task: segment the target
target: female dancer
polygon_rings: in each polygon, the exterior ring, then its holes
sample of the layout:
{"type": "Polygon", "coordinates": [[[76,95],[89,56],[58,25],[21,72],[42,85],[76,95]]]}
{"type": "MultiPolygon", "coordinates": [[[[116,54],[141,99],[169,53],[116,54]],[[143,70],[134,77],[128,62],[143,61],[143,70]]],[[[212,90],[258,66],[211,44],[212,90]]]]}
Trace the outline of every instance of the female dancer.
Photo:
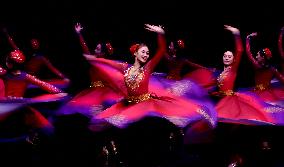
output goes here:
{"type": "Polygon", "coordinates": [[[126,63],[117,63],[117,62],[101,58],[97,58],[91,55],[83,55],[93,64],[104,64],[112,67],[124,75],[124,80],[127,91],[126,97],[122,100],[94,117],[94,122],[102,120],[121,128],[127,127],[130,124],[138,121],[145,117],[150,116],[166,118],[168,120],[178,127],[185,127],[192,123],[205,120],[210,127],[215,126],[215,118],[208,112],[208,108],[206,106],[202,106],[193,101],[182,99],[161,90],[156,90],[156,92],[152,93],[148,91],[150,76],[157,64],[165,53],[166,51],[166,46],[164,36],[164,30],[159,26],[150,25],[146,24],[146,29],[158,33],[158,39],[159,49],[153,58],[149,61],[147,61],[149,57],[149,48],[144,44],[139,44],[134,53],[135,61],[133,65],[130,65],[126,63]]]}
{"type": "MultiPolygon", "coordinates": [[[[206,90],[203,90],[203,88],[208,88],[214,86],[214,80],[212,70],[190,61],[180,56],[182,56],[179,51],[185,48],[184,42],[182,40],[178,40],[176,46],[175,46],[174,42],[170,42],[169,48],[167,52],[164,57],[165,62],[169,71],[167,75],[162,75],[159,73],[153,73],[150,81],[150,85],[157,82],[172,93],[178,96],[182,96],[187,98],[198,99],[203,101],[204,100],[208,101],[208,105],[210,100],[209,101],[208,95],[206,90]],[[182,70],[185,66],[193,69],[194,70],[182,76],[182,70]],[[205,77],[207,79],[201,79],[205,77]],[[200,73],[197,75],[195,74],[200,73]]],[[[133,55],[135,47],[130,48],[133,55]]],[[[210,107],[213,107],[212,103],[210,107]]]]}
{"type": "MultiPolygon", "coordinates": [[[[256,36],[257,36],[257,33],[253,33],[249,35],[248,35],[246,39],[246,51],[250,61],[251,61],[254,67],[255,73],[255,83],[256,85],[253,91],[256,94],[263,100],[266,102],[274,105],[274,104],[283,106],[284,102],[284,92],[283,88],[279,87],[275,87],[271,86],[271,80],[275,77],[282,83],[284,83],[284,77],[277,69],[272,66],[271,66],[270,62],[269,62],[272,57],[272,55],[271,51],[267,48],[262,49],[258,51],[254,59],[254,57],[251,51],[250,42],[251,44],[251,39],[256,36]]],[[[274,109],[271,108],[269,112],[278,112],[279,109],[276,108],[274,109]]],[[[282,43],[280,39],[279,45],[282,43]]]]}
{"type": "Polygon", "coordinates": [[[177,80],[181,79],[181,74],[182,69],[186,66],[190,68],[192,70],[191,71],[184,75],[182,78],[186,78],[190,79],[207,89],[209,89],[216,84],[216,79],[213,74],[214,70],[200,65],[192,62],[188,60],[181,57],[179,57],[183,55],[179,55],[180,50],[183,50],[185,47],[183,40],[178,40],[176,45],[172,42],[171,42],[169,47],[168,52],[165,57],[167,66],[169,70],[169,72],[167,78],[177,80]]]}
{"type": "Polygon", "coordinates": [[[262,101],[250,93],[233,92],[235,80],[237,76],[237,73],[243,50],[240,34],[239,30],[233,27],[225,25],[225,28],[233,33],[235,37],[235,52],[227,51],[225,52],[223,57],[224,69],[218,78],[218,82],[219,92],[214,94],[218,96],[223,98],[216,104],[216,109],[218,113],[218,117],[221,122],[226,122],[242,124],[250,124],[254,125],[259,124],[272,124],[276,123],[274,116],[268,113],[266,110],[270,105],[262,101]]]}
{"type": "MultiPolygon", "coordinates": [[[[15,50],[8,55],[6,59],[6,63],[8,70],[4,77],[5,91],[5,96],[9,99],[14,100],[18,100],[23,99],[26,89],[28,84],[35,84],[39,87],[51,93],[35,97],[27,101],[27,104],[32,103],[43,102],[47,102],[60,100],[67,95],[59,89],[51,85],[40,80],[35,77],[20,70],[20,68],[25,59],[25,57],[20,50],[15,50]]],[[[28,106],[18,110],[14,110],[13,112],[9,112],[1,122],[1,136],[9,137],[20,133],[24,133],[24,134],[32,132],[32,136],[38,133],[45,136],[53,134],[53,127],[51,123],[38,111],[32,107],[28,106]]],[[[27,141],[32,143],[33,142],[28,136],[27,141]]]]}
{"type": "MultiPolygon", "coordinates": [[[[102,111],[118,101],[118,99],[122,98],[123,94],[109,85],[110,81],[106,76],[110,75],[114,75],[114,73],[112,74],[105,75],[102,68],[98,68],[99,64],[95,66],[92,66],[90,71],[91,79],[92,83],[90,87],[82,91],[77,95],[69,102],[58,111],[58,115],[68,115],[78,113],[82,114],[90,119],[98,113],[102,111]]],[[[90,54],[89,49],[81,33],[83,28],[78,22],[75,26],[75,30],[78,35],[84,54],[90,54]]],[[[95,50],[95,56],[102,57],[108,55],[103,52],[100,44],[99,43],[95,50]]],[[[110,54],[113,50],[110,44],[108,44],[107,47],[109,51],[110,54]]],[[[89,126],[91,127],[92,122],[89,126]]]]}
{"type": "MultiPolygon", "coordinates": [[[[25,67],[25,71],[29,74],[33,75],[39,78],[40,78],[39,73],[43,67],[46,67],[53,73],[58,77],[61,79],[52,79],[48,81],[48,83],[53,84],[60,87],[65,88],[67,87],[70,81],[67,77],[60,72],[49,60],[47,57],[40,52],[40,45],[39,40],[34,38],[34,39],[31,40],[31,44],[32,48],[34,51],[34,53],[31,58],[27,61],[26,62],[25,67]]],[[[13,39],[9,34],[5,28],[3,30],[10,44],[14,50],[19,50],[19,48],[16,44],[13,39]]]]}

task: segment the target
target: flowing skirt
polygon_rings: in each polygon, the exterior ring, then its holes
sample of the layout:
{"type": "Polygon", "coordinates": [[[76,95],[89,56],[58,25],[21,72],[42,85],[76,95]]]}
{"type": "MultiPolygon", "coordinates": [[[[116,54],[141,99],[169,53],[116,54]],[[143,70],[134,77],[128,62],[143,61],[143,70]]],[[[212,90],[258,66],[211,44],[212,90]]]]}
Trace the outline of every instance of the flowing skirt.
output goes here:
{"type": "Polygon", "coordinates": [[[89,118],[91,118],[98,113],[113,105],[114,104],[122,98],[121,94],[120,94],[109,87],[105,86],[103,87],[92,87],[85,90],[84,90],[77,95],[73,98],[66,104],[57,111],[57,115],[67,115],[79,113],[89,118]]]}
{"type": "Polygon", "coordinates": [[[146,117],[158,117],[166,119],[175,125],[179,127],[185,127],[190,124],[201,120],[205,120],[213,128],[216,124],[216,118],[208,112],[208,108],[206,106],[202,106],[192,101],[181,99],[183,98],[175,97],[163,96],[165,97],[154,97],[144,101],[135,104],[129,103],[124,99],[116,104],[95,116],[92,121],[93,123],[105,121],[117,127],[121,128],[125,128],[130,124],[138,121],[146,117]]]}
{"type": "Polygon", "coordinates": [[[230,96],[226,96],[220,100],[216,106],[219,121],[251,125],[284,125],[284,111],[282,107],[277,106],[266,103],[253,94],[249,93],[236,93],[230,96]]]}

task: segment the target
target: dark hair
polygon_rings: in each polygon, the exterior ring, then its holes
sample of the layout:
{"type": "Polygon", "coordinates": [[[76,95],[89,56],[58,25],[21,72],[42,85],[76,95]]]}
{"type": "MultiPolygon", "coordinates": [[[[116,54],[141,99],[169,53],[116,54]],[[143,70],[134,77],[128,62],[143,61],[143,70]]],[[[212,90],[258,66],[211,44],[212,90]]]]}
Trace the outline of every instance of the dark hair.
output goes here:
{"type": "Polygon", "coordinates": [[[272,64],[272,55],[271,51],[267,48],[265,48],[258,51],[258,53],[259,53],[261,57],[263,57],[265,61],[264,62],[263,67],[267,68],[271,66],[272,64]]]}
{"type": "Polygon", "coordinates": [[[259,51],[260,55],[266,59],[266,60],[270,60],[272,58],[272,54],[269,48],[265,48],[260,50],[259,51]]]}
{"type": "Polygon", "coordinates": [[[146,46],[147,48],[147,45],[143,43],[139,43],[141,44],[135,44],[131,45],[130,49],[131,55],[133,55],[134,57],[134,53],[138,51],[141,47],[146,46]]]}
{"type": "MultiPolygon", "coordinates": [[[[183,58],[187,55],[185,55],[186,50],[185,48],[181,48],[179,44],[179,41],[182,41],[184,44],[183,40],[179,39],[180,40],[170,41],[171,42],[167,45],[169,46],[171,43],[172,42],[173,42],[174,48],[173,52],[171,53],[174,54],[175,54],[177,58],[183,58]]],[[[169,49],[168,52],[169,54],[169,49]]]]}

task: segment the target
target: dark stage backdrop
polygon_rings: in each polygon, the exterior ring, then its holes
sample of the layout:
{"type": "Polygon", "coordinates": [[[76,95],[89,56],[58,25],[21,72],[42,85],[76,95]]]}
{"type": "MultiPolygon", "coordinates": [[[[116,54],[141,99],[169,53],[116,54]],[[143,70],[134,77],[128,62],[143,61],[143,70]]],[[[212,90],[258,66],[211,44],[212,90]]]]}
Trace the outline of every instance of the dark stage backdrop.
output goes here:
{"type": "MultiPolygon", "coordinates": [[[[29,39],[36,37],[41,40],[43,47],[51,61],[61,70],[71,78],[73,84],[69,93],[74,93],[88,86],[89,81],[88,72],[88,64],[82,57],[79,42],[73,27],[76,22],[80,22],[84,27],[83,33],[89,46],[93,49],[98,41],[111,41],[115,49],[116,59],[131,60],[128,49],[132,43],[141,41],[150,45],[150,48],[154,50],[156,45],[155,34],[147,32],[143,28],[143,23],[157,24],[161,24],[165,26],[168,40],[183,38],[188,48],[188,53],[187,57],[201,64],[211,67],[222,68],[222,55],[225,50],[230,49],[234,46],[231,34],[223,30],[223,25],[228,24],[238,27],[241,31],[244,40],[247,34],[255,31],[259,32],[259,38],[255,42],[255,48],[262,47],[270,47],[275,56],[274,60],[276,63],[279,57],[277,50],[277,36],[282,25],[284,25],[284,14],[281,13],[284,8],[278,3],[267,2],[254,4],[240,1],[228,2],[184,1],[144,0],[128,2],[116,0],[86,1],[88,0],[66,1],[25,1],[19,2],[9,1],[5,4],[1,5],[0,18],[0,27],[7,27],[10,33],[21,48],[29,55],[29,39]]],[[[253,82],[252,78],[253,74],[252,69],[244,54],[240,69],[240,76],[237,81],[237,86],[250,86],[253,82]]],[[[2,33],[0,33],[0,52],[2,65],[4,56],[11,50],[8,44],[2,33]]],[[[163,66],[159,65],[158,70],[163,70],[163,66]]]]}

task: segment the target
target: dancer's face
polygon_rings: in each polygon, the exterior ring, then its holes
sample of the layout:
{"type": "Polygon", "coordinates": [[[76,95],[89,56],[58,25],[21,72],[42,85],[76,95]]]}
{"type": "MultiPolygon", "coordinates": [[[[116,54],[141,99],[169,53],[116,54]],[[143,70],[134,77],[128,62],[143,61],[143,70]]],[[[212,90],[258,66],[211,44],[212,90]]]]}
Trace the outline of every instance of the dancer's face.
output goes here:
{"type": "Polygon", "coordinates": [[[258,53],[257,51],[256,59],[258,63],[263,64],[265,63],[265,58],[260,54],[260,50],[258,53]]]}
{"type": "Polygon", "coordinates": [[[223,61],[224,65],[231,65],[234,61],[234,56],[232,52],[230,51],[226,51],[223,56],[223,61]]]}
{"type": "Polygon", "coordinates": [[[141,63],[146,63],[149,57],[149,50],[147,46],[143,46],[139,48],[134,54],[134,56],[136,57],[136,61],[137,60],[141,63]]]}

